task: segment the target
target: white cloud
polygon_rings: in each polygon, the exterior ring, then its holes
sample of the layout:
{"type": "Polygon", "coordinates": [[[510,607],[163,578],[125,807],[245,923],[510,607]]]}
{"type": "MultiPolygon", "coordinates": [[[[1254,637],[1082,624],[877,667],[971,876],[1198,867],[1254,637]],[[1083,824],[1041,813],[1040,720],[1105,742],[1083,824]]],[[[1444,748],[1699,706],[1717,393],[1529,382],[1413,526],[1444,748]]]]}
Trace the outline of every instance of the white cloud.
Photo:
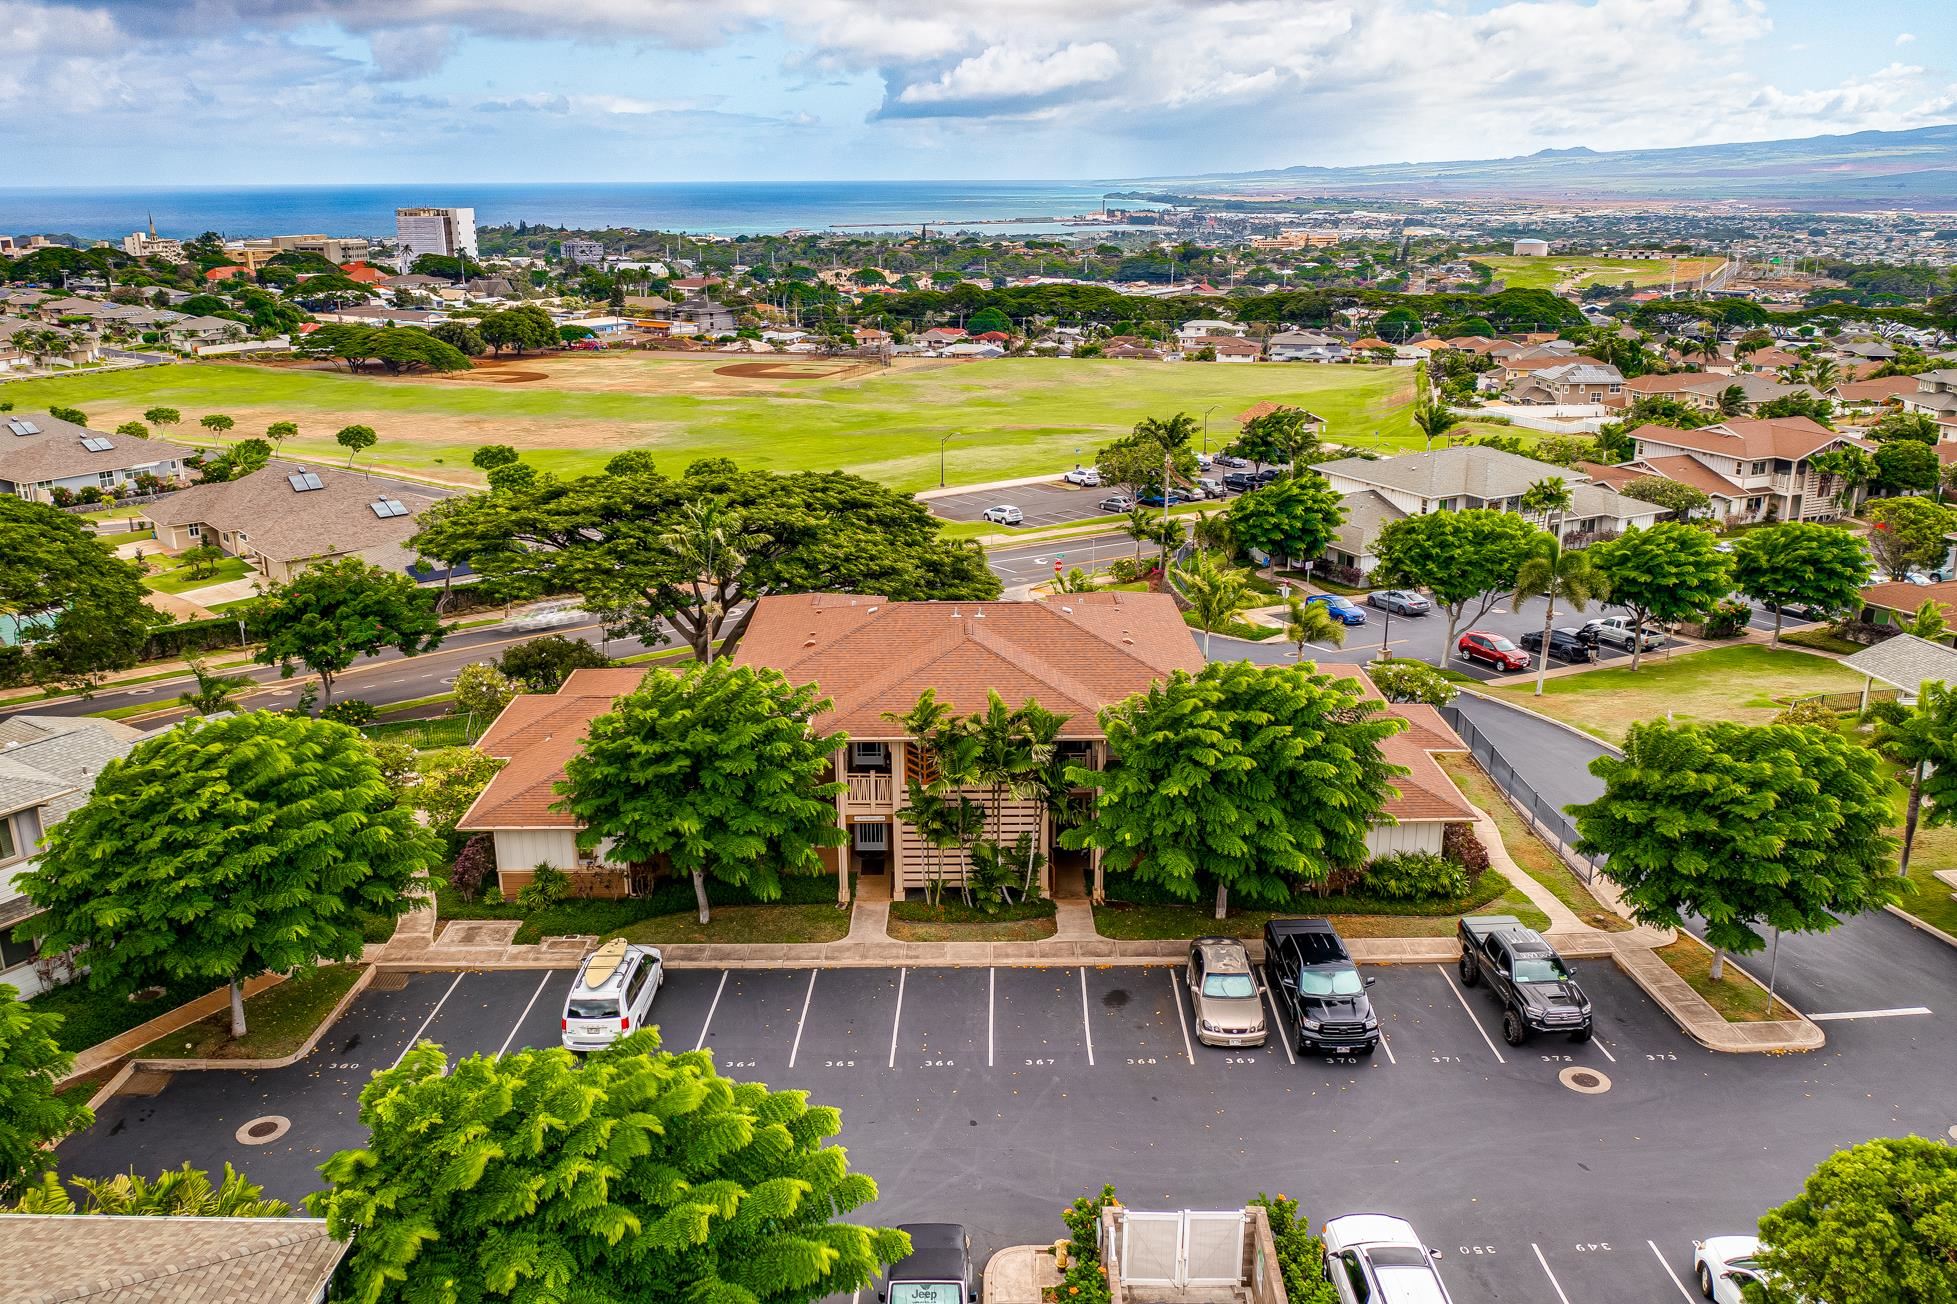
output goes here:
{"type": "Polygon", "coordinates": [[[1898,48],[1915,41],[1917,39],[1915,34],[1910,32],[1901,32],[1895,38],[1894,43],[1898,48]]]}
{"type": "Polygon", "coordinates": [[[1025,105],[1067,91],[1072,91],[1108,81],[1121,70],[1121,57],[1112,45],[1099,41],[1086,44],[1070,44],[1046,53],[995,45],[950,67],[933,80],[904,85],[894,99],[913,113],[922,109],[955,111],[961,107],[1025,105]]]}

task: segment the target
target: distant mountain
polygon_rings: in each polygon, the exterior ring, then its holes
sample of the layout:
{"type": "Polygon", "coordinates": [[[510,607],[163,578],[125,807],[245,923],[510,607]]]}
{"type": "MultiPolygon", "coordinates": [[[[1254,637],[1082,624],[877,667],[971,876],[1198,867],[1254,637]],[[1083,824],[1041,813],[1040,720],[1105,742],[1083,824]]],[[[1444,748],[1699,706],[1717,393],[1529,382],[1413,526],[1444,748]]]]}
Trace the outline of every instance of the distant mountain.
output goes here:
{"type": "Polygon", "coordinates": [[[1541,200],[1739,200],[1766,207],[1957,208],[1957,123],[1909,130],[1659,149],[1598,152],[1580,146],[1504,159],[1334,167],[1298,166],[1274,170],[1173,179],[1160,177],[1138,185],[1137,190],[1220,197],[1275,198],[1282,196],[1495,197],[1541,200]]]}

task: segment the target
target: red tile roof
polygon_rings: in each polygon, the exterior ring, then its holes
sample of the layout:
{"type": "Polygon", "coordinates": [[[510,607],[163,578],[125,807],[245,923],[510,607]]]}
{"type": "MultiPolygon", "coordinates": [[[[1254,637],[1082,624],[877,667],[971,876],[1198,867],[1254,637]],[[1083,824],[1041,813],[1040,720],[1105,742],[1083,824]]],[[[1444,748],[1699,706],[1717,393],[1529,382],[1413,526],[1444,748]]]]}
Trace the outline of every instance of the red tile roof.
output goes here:
{"type": "Polygon", "coordinates": [[[554,785],[563,779],[566,762],[579,750],[592,720],[608,712],[616,698],[634,690],[648,672],[640,667],[574,670],[556,694],[524,694],[513,698],[476,744],[483,753],[507,761],[457,824],[461,831],[526,828],[577,828],[577,821],[565,811],[552,809],[559,798],[554,785]]]}
{"type": "Polygon", "coordinates": [[[1732,418],[1711,426],[1691,430],[1648,424],[1631,432],[1632,438],[1740,458],[1778,458],[1799,459],[1845,437],[1804,416],[1772,419],[1732,418]]]}

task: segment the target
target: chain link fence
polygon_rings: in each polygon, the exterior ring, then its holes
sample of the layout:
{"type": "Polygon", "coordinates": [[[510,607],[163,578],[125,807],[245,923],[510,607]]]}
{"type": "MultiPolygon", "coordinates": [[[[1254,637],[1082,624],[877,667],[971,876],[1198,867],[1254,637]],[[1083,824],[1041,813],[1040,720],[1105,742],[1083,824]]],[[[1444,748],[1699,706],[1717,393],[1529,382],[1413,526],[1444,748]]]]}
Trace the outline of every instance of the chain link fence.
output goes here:
{"type": "Polygon", "coordinates": [[[1538,794],[1465,714],[1452,704],[1440,708],[1441,715],[1466,743],[1472,756],[1520,813],[1529,818],[1543,837],[1556,846],[1566,862],[1587,884],[1604,866],[1604,857],[1578,853],[1575,848],[1580,836],[1574,826],[1559,808],[1538,794]]]}

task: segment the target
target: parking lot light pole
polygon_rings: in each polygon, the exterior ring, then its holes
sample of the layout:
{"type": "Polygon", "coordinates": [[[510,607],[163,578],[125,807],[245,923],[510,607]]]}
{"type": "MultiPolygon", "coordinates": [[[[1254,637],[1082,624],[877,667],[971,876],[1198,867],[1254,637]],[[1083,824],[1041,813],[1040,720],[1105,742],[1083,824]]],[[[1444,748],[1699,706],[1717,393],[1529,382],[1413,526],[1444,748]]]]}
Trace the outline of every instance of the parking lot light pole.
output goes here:
{"type": "Polygon", "coordinates": [[[946,446],[949,440],[955,437],[957,432],[950,432],[941,437],[940,444],[941,463],[940,470],[940,488],[945,487],[946,481],[946,446]]]}

